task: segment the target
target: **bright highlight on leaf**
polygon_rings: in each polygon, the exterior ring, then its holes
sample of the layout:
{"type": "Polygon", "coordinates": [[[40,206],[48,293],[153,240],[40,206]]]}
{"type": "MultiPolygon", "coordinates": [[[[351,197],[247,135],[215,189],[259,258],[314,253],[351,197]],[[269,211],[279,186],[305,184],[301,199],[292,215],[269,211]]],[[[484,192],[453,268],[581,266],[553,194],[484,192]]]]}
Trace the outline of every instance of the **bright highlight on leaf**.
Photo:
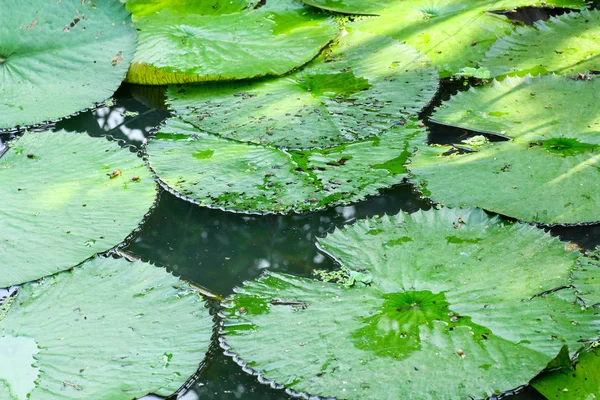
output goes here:
{"type": "Polygon", "coordinates": [[[492,76],[519,75],[531,74],[536,75],[543,75],[548,73],[567,74],[585,73],[591,71],[600,71],[600,10],[574,12],[552,18],[548,21],[537,21],[533,27],[520,27],[512,34],[498,40],[486,54],[486,59],[481,62],[482,67],[489,69],[492,76]]]}
{"type": "Polygon", "coordinates": [[[37,124],[67,116],[106,100],[119,86],[124,78],[135,49],[137,34],[131,23],[129,14],[118,0],[106,0],[96,4],[74,0],[51,1],[35,0],[24,4],[20,2],[3,2],[0,20],[0,128],[10,128],[18,126],[37,124]]]}
{"type": "Polygon", "coordinates": [[[404,164],[416,145],[414,139],[425,130],[417,126],[417,122],[407,121],[404,126],[397,126],[385,132],[379,137],[326,149],[317,149],[309,151],[286,151],[275,148],[236,142],[200,131],[188,124],[177,119],[171,119],[147,145],[150,166],[166,186],[199,205],[239,211],[277,213],[293,211],[310,211],[361,200],[370,195],[378,194],[380,190],[401,183],[406,173],[404,164]]]}
{"type": "Polygon", "coordinates": [[[484,0],[475,1],[471,0],[404,0],[371,2],[367,1],[344,0],[337,2],[333,0],[306,0],[309,5],[324,5],[324,8],[351,13],[381,14],[377,17],[365,18],[350,25],[364,31],[387,35],[414,47],[429,57],[443,78],[456,74],[464,67],[475,68],[486,52],[497,39],[512,32],[514,26],[506,16],[494,12],[510,10],[520,7],[532,6],[586,8],[586,3],[582,0],[552,1],[516,0],[506,1],[484,0]]]}
{"type": "Polygon", "coordinates": [[[412,117],[429,104],[437,89],[439,77],[426,58],[413,49],[387,37],[354,31],[342,37],[316,60],[295,74],[273,79],[191,86],[171,86],[168,91],[168,102],[181,118],[204,131],[239,141],[293,148],[329,147],[374,136],[412,117]]]}
{"type": "Polygon", "coordinates": [[[169,274],[165,270],[143,262],[130,263],[122,259],[104,259],[96,258],[71,271],[60,273],[41,282],[25,284],[20,289],[15,303],[4,320],[0,320],[0,396],[17,400],[94,399],[129,400],[150,393],[166,396],[176,391],[198,368],[209,347],[213,324],[212,318],[198,294],[187,284],[169,274]]]}
{"type": "Polygon", "coordinates": [[[0,288],[34,280],[72,267],[97,253],[105,251],[122,242],[140,224],[156,198],[156,186],[150,172],[141,158],[128,149],[120,148],[116,142],[92,138],[85,134],[60,131],[54,132],[26,133],[23,137],[10,143],[10,148],[0,159],[0,252],[2,259],[0,266],[0,288]]]}
{"type": "Polygon", "coordinates": [[[578,80],[556,76],[534,77],[529,76],[524,78],[508,78],[489,86],[460,93],[443,104],[432,116],[432,121],[466,129],[500,135],[514,139],[508,142],[481,143],[475,146],[471,143],[456,143],[462,150],[453,146],[425,146],[426,137],[421,138],[423,143],[407,167],[413,175],[411,179],[423,194],[435,201],[450,206],[476,206],[525,221],[546,224],[579,224],[600,221],[600,213],[597,206],[597,182],[600,162],[600,116],[597,105],[600,101],[600,79],[578,80]]]}
{"type": "Polygon", "coordinates": [[[136,25],[140,32],[139,44],[127,80],[132,83],[149,84],[164,84],[251,78],[267,75],[282,75],[314,58],[338,33],[338,26],[332,19],[323,14],[313,12],[304,7],[299,0],[275,1],[273,7],[270,0],[266,6],[234,12],[229,0],[213,1],[207,3],[203,1],[196,7],[174,6],[136,18],[136,25]]]}
{"type": "Polygon", "coordinates": [[[260,373],[260,379],[293,391],[328,397],[355,399],[403,398],[408,394],[415,398],[455,399],[462,398],[486,398],[522,386],[547,366],[567,346],[571,353],[598,336],[599,330],[594,310],[581,310],[570,277],[578,254],[565,251],[563,242],[529,225],[504,223],[477,209],[441,209],[361,221],[343,230],[338,230],[320,241],[322,248],[348,270],[370,275],[371,279],[351,285],[325,282],[270,272],[240,288],[225,303],[222,346],[241,363],[260,373]]]}

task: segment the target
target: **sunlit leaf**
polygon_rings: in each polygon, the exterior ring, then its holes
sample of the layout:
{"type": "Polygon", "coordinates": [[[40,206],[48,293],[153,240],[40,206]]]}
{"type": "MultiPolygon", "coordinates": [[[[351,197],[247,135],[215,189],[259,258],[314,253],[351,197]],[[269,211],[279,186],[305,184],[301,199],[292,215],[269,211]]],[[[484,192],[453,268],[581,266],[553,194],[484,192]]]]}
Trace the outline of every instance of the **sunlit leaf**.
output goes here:
{"type": "Polygon", "coordinates": [[[423,129],[410,120],[403,126],[394,127],[379,137],[333,148],[308,151],[286,151],[270,147],[240,143],[202,132],[187,123],[172,118],[147,145],[149,163],[160,179],[170,188],[186,198],[201,205],[247,212],[280,212],[316,210],[332,205],[345,204],[363,199],[367,196],[377,194],[379,190],[401,182],[405,175],[404,163],[415,146],[414,139],[423,129]]]}
{"type": "MultiPolygon", "coordinates": [[[[514,25],[507,17],[491,11],[513,10],[518,7],[537,5],[570,7],[580,9],[587,8],[584,0],[550,1],[519,0],[505,1],[483,0],[479,1],[465,0],[398,0],[385,2],[390,5],[380,12],[376,12],[369,6],[369,13],[381,14],[381,16],[362,19],[351,25],[357,28],[370,32],[384,34],[407,43],[428,56],[443,77],[452,76],[465,67],[477,67],[477,62],[483,58],[485,53],[497,39],[512,32],[514,25]]],[[[326,2],[329,0],[311,0],[309,4],[326,2]]],[[[359,3],[351,0],[352,5],[359,3]]],[[[351,12],[359,11],[352,8],[351,12]]],[[[361,2],[368,4],[372,2],[361,2]]]]}
{"type": "Polygon", "coordinates": [[[134,19],[140,17],[153,14],[159,12],[165,8],[177,8],[191,13],[207,15],[217,15],[238,12],[246,9],[250,9],[256,6],[259,0],[204,0],[200,1],[196,0],[120,0],[126,3],[126,7],[133,15],[134,19]]]}
{"type": "Polygon", "coordinates": [[[213,324],[212,318],[198,294],[187,284],[169,274],[165,270],[143,262],[130,263],[122,259],[104,259],[96,258],[71,271],[63,272],[40,282],[23,285],[6,318],[0,322],[0,397],[4,399],[29,399],[33,400],[84,399],[129,400],[150,393],[169,395],[178,389],[198,368],[209,346],[213,324]]]}
{"type": "Polygon", "coordinates": [[[11,147],[0,159],[0,255],[0,288],[37,279],[73,267],[96,253],[105,251],[120,243],[139,225],[156,198],[155,184],[150,172],[142,160],[134,153],[102,138],[94,139],[85,134],[60,131],[55,132],[27,133],[21,138],[11,143],[11,147]]]}
{"type": "Polygon", "coordinates": [[[273,79],[193,86],[171,86],[168,91],[168,102],[181,118],[205,131],[240,141],[297,148],[328,147],[373,136],[415,115],[430,103],[437,89],[438,77],[434,68],[429,65],[428,60],[413,49],[385,36],[353,32],[343,37],[315,61],[295,74],[273,79]]]}
{"type": "Polygon", "coordinates": [[[270,272],[238,289],[225,303],[222,345],[238,362],[257,372],[262,381],[284,386],[294,392],[348,399],[415,398],[441,399],[486,398],[525,384],[547,366],[567,346],[571,353],[599,335],[597,317],[593,310],[582,310],[570,285],[570,276],[578,254],[565,250],[564,243],[529,225],[502,222],[476,209],[441,209],[363,221],[320,240],[324,251],[348,270],[371,276],[351,284],[325,282],[270,272]]]}
{"type": "Polygon", "coordinates": [[[574,12],[552,18],[546,22],[542,21],[536,22],[533,27],[520,27],[511,35],[500,39],[492,45],[481,65],[490,70],[492,76],[519,75],[530,74],[534,75],[551,73],[568,74],[584,73],[590,71],[600,71],[600,10],[586,11],[579,13],[574,12]]]}
{"type": "Polygon", "coordinates": [[[128,12],[118,0],[107,0],[97,4],[75,0],[50,1],[37,0],[24,3],[19,2],[4,2],[1,7],[0,22],[0,128],[9,128],[21,125],[30,125],[60,118],[93,106],[111,96],[124,78],[135,49],[137,34],[131,23],[128,12]]]}
{"type": "MultiPolygon", "coordinates": [[[[424,143],[411,161],[409,168],[419,189],[434,201],[451,206],[476,206],[521,220],[546,224],[576,224],[600,221],[600,213],[597,206],[597,182],[600,162],[600,116],[597,105],[600,101],[600,79],[578,80],[553,75],[540,77],[509,78],[491,85],[459,93],[446,102],[433,114],[432,121],[474,131],[490,133],[515,139],[509,142],[484,143],[464,151],[451,147],[427,147],[424,143]]],[[[454,143],[468,148],[470,143],[454,143]]]]}
{"type": "MultiPolygon", "coordinates": [[[[146,84],[165,84],[250,78],[267,75],[281,75],[310,61],[338,33],[338,26],[330,17],[306,9],[299,0],[290,0],[285,7],[265,6],[226,14],[214,13],[215,8],[203,6],[201,1],[199,7],[171,7],[136,19],[136,26],[140,31],[139,45],[127,77],[128,82],[146,84]]],[[[223,12],[231,11],[231,4],[217,9],[223,12]]],[[[218,1],[219,6],[230,2],[218,1]]]]}
{"type": "Polygon", "coordinates": [[[600,145],[582,143],[573,138],[559,138],[542,141],[526,141],[519,139],[512,141],[491,143],[475,148],[475,152],[457,153],[453,146],[434,147],[423,144],[412,158],[408,168],[412,174],[411,179],[419,191],[436,202],[450,206],[475,206],[525,221],[550,225],[559,224],[579,224],[600,221],[600,211],[597,205],[598,181],[600,166],[600,145]]]}

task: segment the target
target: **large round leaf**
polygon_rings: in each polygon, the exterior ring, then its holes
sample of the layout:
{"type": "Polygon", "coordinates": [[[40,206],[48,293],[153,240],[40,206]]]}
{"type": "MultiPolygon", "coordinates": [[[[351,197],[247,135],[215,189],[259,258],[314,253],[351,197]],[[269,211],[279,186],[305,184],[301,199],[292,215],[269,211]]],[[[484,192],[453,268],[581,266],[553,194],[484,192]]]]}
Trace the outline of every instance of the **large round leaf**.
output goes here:
{"type": "Polygon", "coordinates": [[[557,137],[567,137],[574,138],[582,142],[600,144],[600,111],[598,107],[600,100],[600,79],[576,80],[563,76],[545,76],[517,78],[508,78],[500,82],[494,81],[491,85],[477,88],[472,88],[468,91],[459,93],[443,104],[433,114],[430,120],[443,124],[471,130],[527,140],[541,140],[557,137]]]}
{"type": "Polygon", "coordinates": [[[0,159],[0,287],[4,287],[37,279],[73,267],[96,253],[104,251],[120,243],[139,225],[153,203],[156,195],[155,184],[150,172],[141,158],[127,149],[120,148],[116,142],[92,138],[83,133],[55,132],[28,133],[12,143],[10,148],[0,159]]]}
{"type": "MultiPolygon", "coordinates": [[[[377,13],[382,16],[362,20],[352,25],[359,29],[387,35],[401,41],[404,41],[429,57],[440,73],[442,77],[452,76],[465,67],[475,67],[498,37],[509,34],[514,28],[510,20],[502,15],[491,13],[491,11],[511,10],[518,7],[537,5],[569,7],[583,9],[587,7],[585,1],[579,0],[556,1],[514,0],[505,1],[483,0],[475,2],[471,0],[397,0],[383,11],[377,13]]],[[[311,4],[322,0],[311,0],[311,4]]]]}
{"type": "Polygon", "coordinates": [[[5,319],[0,321],[0,398],[41,400],[80,399],[130,400],[151,393],[169,395],[178,389],[198,368],[205,355],[211,340],[213,321],[201,299],[193,289],[164,270],[142,262],[129,263],[123,259],[106,259],[96,258],[71,271],[61,273],[39,283],[30,283],[21,287],[16,300],[5,319]]]}
{"type": "Polygon", "coordinates": [[[273,273],[269,273],[237,290],[225,304],[224,346],[248,367],[257,371],[263,380],[271,380],[294,391],[348,399],[409,398],[430,399],[486,398],[525,384],[552,361],[566,345],[572,352],[598,336],[600,327],[595,312],[581,309],[571,288],[570,275],[576,261],[576,253],[568,253],[560,241],[529,225],[503,223],[476,209],[441,209],[362,221],[344,230],[340,230],[320,241],[326,252],[346,268],[349,276],[337,284],[273,273]]]}
{"type": "Polygon", "coordinates": [[[75,0],[50,1],[36,0],[25,3],[17,2],[3,3],[0,21],[0,128],[10,128],[19,125],[30,125],[67,116],[105,100],[116,90],[125,76],[136,46],[136,31],[130,24],[129,14],[118,0],[107,0],[97,4],[75,0]]]}
{"type": "Polygon", "coordinates": [[[281,75],[310,61],[338,33],[338,26],[330,17],[307,10],[298,0],[291,0],[286,7],[264,7],[224,14],[201,14],[205,7],[193,7],[191,13],[188,7],[168,8],[149,15],[136,18],[136,25],[140,32],[139,45],[127,77],[128,82],[146,84],[163,84],[250,78],[267,75],[281,75]]]}
{"type": "Polygon", "coordinates": [[[405,175],[404,163],[415,147],[414,138],[424,130],[409,120],[404,126],[394,127],[377,138],[331,148],[308,151],[286,151],[269,147],[240,143],[205,133],[184,122],[172,118],[147,145],[150,165],[164,184],[186,198],[201,205],[248,212],[279,212],[316,210],[332,205],[345,204],[363,199],[367,196],[377,194],[379,190],[401,182],[405,175]]]}
{"type": "Polygon", "coordinates": [[[171,86],[168,91],[169,104],[183,119],[208,132],[241,141],[297,148],[327,147],[376,135],[409,117],[414,116],[432,100],[438,85],[438,75],[425,58],[413,49],[385,36],[353,32],[343,37],[314,62],[296,74],[275,79],[225,84],[202,85],[187,87],[171,86]]]}
{"type": "Polygon", "coordinates": [[[491,76],[522,75],[529,73],[534,75],[552,72],[562,74],[584,73],[590,71],[600,71],[600,10],[586,11],[579,13],[574,12],[553,18],[546,22],[540,21],[535,23],[534,27],[520,27],[511,35],[500,39],[492,45],[481,65],[490,71],[491,76]]]}
{"type": "Polygon", "coordinates": [[[597,203],[600,162],[600,146],[582,143],[572,138],[557,138],[539,141],[526,141],[518,139],[514,141],[489,143],[471,148],[475,152],[457,153],[453,146],[420,146],[408,166],[418,190],[434,201],[449,206],[475,206],[525,221],[550,225],[559,224],[579,224],[600,221],[600,210],[597,203]]]}
{"type": "Polygon", "coordinates": [[[350,14],[354,14],[377,15],[385,12],[387,8],[394,6],[399,0],[373,0],[369,1],[359,0],[302,0],[307,4],[312,6],[321,8],[326,10],[350,14]]]}

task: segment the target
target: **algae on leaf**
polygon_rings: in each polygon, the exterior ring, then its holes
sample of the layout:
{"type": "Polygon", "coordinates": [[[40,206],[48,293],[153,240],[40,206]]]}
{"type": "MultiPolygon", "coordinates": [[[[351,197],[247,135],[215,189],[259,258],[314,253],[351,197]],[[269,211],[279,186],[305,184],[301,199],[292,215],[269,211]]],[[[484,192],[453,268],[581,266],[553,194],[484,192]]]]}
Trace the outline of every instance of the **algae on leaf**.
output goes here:
{"type": "Polygon", "coordinates": [[[600,101],[600,79],[574,80],[567,77],[551,75],[541,77],[509,78],[491,85],[455,95],[434,112],[432,121],[465,129],[511,138],[508,142],[486,142],[473,147],[470,142],[446,146],[427,146],[425,137],[420,138],[422,143],[408,165],[412,180],[423,195],[448,206],[475,206],[525,221],[550,225],[590,223],[600,221],[600,213],[597,206],[597,183],[600,166],[600,116],[597,105],[600,101]]]}
{"type": "Polygon", "coordinates": [[[241,79],[269,75],[281,75],[310,61],[338,34],[338,27],[331,17],[306,9],[301,2],[296,0],[285,1],[283,5],[270,6],[271,0],[265,6],[233,12],[229,0],[215,1],[213,7],[205,7],[201,1],[197,7],[172,6],[135,19],[140,36],[139,43],[133,62],[127,76],[127,81],[142,84],[162,84],[241,79]]]}
{"type": "Polygon", "coordinates": [[[394,127],[375,138],[330,148],[307,151],[287,151],[270,147],[237,142],[203,132],[177,119],[170,119],[147,146],[150,166],[164,184],[186,198],[200,205],[238,211],[260,213],[280,213],[294,211],[312,211],[330,206],[351,203],[379,193],[379,190],[400,183],[406,174],[404,163],[415,147],[415,137],[425,130],[414,121],[408,121],[402,126],[394,127]]]}
{"type": "MultiPolygon", "coordinates": [[[[381,16],[363,19],[351,24],[358,29],[386,35],[407,43],[429,57],[440,73],[441,77],[448,77],[458,73],[463,67],[477,67],[477,62],[481,60],[485,53],[498,38],[508,34],[515,28],[512,23],[506,16],[494,12],[511,10],[520,7],[537,5],[567,7],[582,9],[587,8],[584,0],[553,1],[515,0],[505,1],[483,0],[476,1],[470,0],[396,0],[380,12],[369,11],[381,16]]],[[[311,0],[309,4],[326,2],[328,0],[311,0]]]]}
{"type": "Polygon", "coordinates": [[[97,4],[75,0],[50,1],[36,0],[27,2],[27,7],[19,2],[4,2],[0,16],[0,116],[0,128],[12,128],[18,126],[37,124],[67,116],[90,107],[110,97],[119,86],[125,76],[135,49],[137,36],[125,7],[117,0],[107,0],[97,4]]]}
{"type": "Polygon", "coordinates": [[[317,59],[297,73],[279,78],[217,84],[189,86],[171,86],[168,91],[168,103],[181,118],[204,131],[239,141],[293,148],[329,147],[374,136],[414,116],[430,103],[438,87],[438,75],[426,58],[410,47],[384,36],[353,31],[341,37],[317,59]]]}
{"type": "Polygon", "coordinates": [[[10,143],[10,148],[0,159],[0,199],[2,206],[0,210],[0,288],[38,279],[72,267],[97,253],[105,251],[119,244],[138,226],[155,201],[156,195],[156,185],[150,172],[142,159],[128,149],[120,148],[116,142],[110,142],[103,138],[92,138],[82,133],[61,131],[29,133],[10,143]]]}
{"type": "Polygon", "coordinates": [[[599,334],[598,318],[594,310],[584,310],[577,304],[570,278],[578,253],[567,251],[559,240],[530,225],[503,222],[477,209],[441,209],[364,220],[319,240],[324,251],[348,270],[371,275],[367,284],[342,285],[270,272],[240,288],[225,303],[222,346],[241,363],[257,372],[262,380],[295,392],[349,399],[413,398],[452,399],[473,397],[486,399],[525,384],[547,366],[567,346],[572,355],[583,343],[594,340],[599,334]]]}
{"type": "Polygon", "coordinates": [[[0,395],[13,399],[49,400],[68,399],[129,400],[150,393],[166,396],[172,394],[197,370],[207,351],[212,333],[213,320],[199,295],[187,284],[174,277],[161,268],[142,262],[130,263],[123,259],[96,258],[70,271],[63,272],[38,283],[28,283],[21,287],[15,303],[4,320],[0,320],[0,395]]]}
{"type": "Polygon", "coordinates": [[[566,74],[585,73],[591,71],[600,71],[600,10],[585,10],[578,13],[574,12],[552,18],[548,21],[537,21],[533,27],[520,27],[510,35],[499,39],[486,54],[486,58],[480,63],[482,67],[488,69],[492,77],[511,75],[541,75],[549,73],[566,74]]]}

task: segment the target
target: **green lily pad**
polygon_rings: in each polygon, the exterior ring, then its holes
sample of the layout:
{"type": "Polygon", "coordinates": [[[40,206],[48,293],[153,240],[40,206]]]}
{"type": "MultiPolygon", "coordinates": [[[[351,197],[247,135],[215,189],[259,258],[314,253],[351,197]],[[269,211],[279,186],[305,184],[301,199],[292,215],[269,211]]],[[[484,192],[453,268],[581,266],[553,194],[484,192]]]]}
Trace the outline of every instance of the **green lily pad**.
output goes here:
{"type": "Polygon", "coordinates": [[[385,36],[368,34],[355,31],[343,37],[314,62],[296,74],[250,82],[189,86],[171,86],[168,91],[168,102],[181,118],[205,131],[239,141],[297,148],[328,147],[373,136],[416,114],[430,103],[437,89],[438,75],[425,58],[413,49],[385,36]]]}
{"type": "Polygon", "coordinates": [[[520,27],[510,35],[502,38],[492,45],[481,65],[490,71],[491,76],[522,75],[528,74],[541,75],[549,73],[568,74],[584,73],[590,71],[600,71],[600,10],[585,10],[579,13],[574,12],[552,18],[548,21],[537,21],[533,27],[520,27]]]}
{"type": "MultiPolygon", "coordinates": [[[[265,6],[243,11],[223,14],[204,14],[206,7],[171,7],[136,19],[136,25],[140,32],[139,44],[126,81],[143,84],[164,84],[251,78],[268,75],[281,75],[310,61],[338,34],[338,27],[331,17],[308,10],[300,1],[292,0],[281,6],[265,6]]],[[[231,11],[231,4],[219,9],[223,12],[231,11]]],[[[222,5],[230,0],[213,2],[209,4],[222,5]]]]}
{"type": "Polygon", "coordinates": [[[409,120],[404,126],[395,127],[375,138],[337,147],[307,151],[287,151],[274,148],[236,142],[200,131],[188,124],[177,119],[171,119],[147,145],[150,166],[164,184],[184,197],[200,205],[246,212],[268,212],[311,211],[334,205],[347,204],[378,193],[382,189],[400,183],[407,172],[403,165],[415,146],[414,138],[425,130],[409,120]]]}
{"type": "Polygon", "coordinates": [[[597,181],[600,162],[600,117],[596,107],[600,99],[600,79],[576,80],[554,75],[540,77],[510,78],[479,89],[472,89],[454,96],[440,107],[432,116],[432,121],[466,129],[494,134],[516,139],[509,142],[481,143],[456,143],[460,147],[466,148],[467,152],[458,152],[456,148],[422,145],[411,161],[409,168],[413,181],[424,195],[437,202],[450,206],[476,206],[525,221],[547,224],[578,224],[600,221],[597,205],[597,181]]]}
{"type": "Polygon", "coordinates": [[[453,146],[420,146],[407,167],[412,174],[410,179],[423,194],[436,202],[449,206],[475,206],[524,221],[539,223],[547,225],[592,223],[600,220],[600,211],[597,206],[598,196],[597,184],[600,167],[600,145],[583,144],[572,138],[559,138],[542,141],[527,141],[519,140],[490,143],[471,149],[475,152],[457,153],[453,146]]]}
{"type": "Polygon", "coordinates": [[[198,369],[211,341],[213,320],[199,295],[187,284],[174,277],[161,268],[142,262],[130,263],[123,259],[95,258],[82,266],[56,275],[38,283],[28,283],[21,287],[15,303],[4,320],[0,320],[0,396],[11,399],[95,399],[128,400],[152,393],[166,396],[174,392],[198,369]]]}
{"type": "Polygon", "coordinates": [[[372,1],[356,0],[303,0],[305,4],[331,11],[349,14],[378,15],[385,12],[387,8],[395,5],[399,0],[376,0],[372,1]]]}
{"type": "Polygon", "coordinates": [[[600,248],[597,248],[596,251],[590,251],[588,255],[580,259],[578,267],[573,273],[573,278],[577,292],[578,298],[588,307],[597,307],[600,303],[600,248]]]}
{"type": "Polygon", "coordinates": [[[491,85],[477,88],[472,88],[465,92],[460,92],[444,103],[432,114],[431,121],[438,123],[470,130],[526,140],[542,140],[559,137],[570,137],[586,143],[600,144],[600,114],[596,105],[600,102],[600,79],[591,77],[587,80],[576,80],[563,76],[549,75],[551,76],[527,76],[523,78],[514,77],[505,79],[500,82],[494,81],[491,85]]]}
{"type": "Polygon", "coordinates": [[[0,159],[0,197],[2,204],[0,211],[0,251],[2,258],[0,269],[0,288],[33,280],[73,267],[97,253],[105,251],[120,243],[137,228],[156,199],[156,185],[151,174],[142,159],[128,149],[120,148],[116,142],[92,138],[85,134],[60,131],[54,132],[26,133],[23,137],[12,142],[9,149],[0,159]]]}
{"type": "Polygon", "coordinates": [[[349,270],[370,274],[370,281],[349,286],[270,272],[240,288],[225,303],[222,345],[241,363],[256,372],[262,381],[297,392],[348,399],[415,398],[452,399],[473,397],[486,398],[526,384],[568,347],[572,354],[584,343],[598,337],[598,318],[593,310],[582,310],[570,285],[570,274],[576,264],[577,252],[568,252],[559,240],[530,225],[502,222],[477,209],[440,209],[360,221],[319,241],[325,252],[349,270]]]}
{"type": "Polygon", "coordinates": [[[75,0],[50,1],[37,0],[28,2],[26,6],[18,2],[4,4],[0,20],[0,116],[0,128],[11,128],[17,126],[37,124],[67,116],[105,100],[118,88],[124,78],[135,50],[137,34],[132,26],[128,12],[118,0],[107,0],[97,4],[75,0]]]}
{"type": "Polygon", "coordinates": [[[531,384],[535,389],[549,399],[556,400],[595,400],[600,392],[600,348],[592,346],[589,350],[579,355],[576,360],[572,369],[565,368],[553,371],[542,375],[533,380],[531,384]]]}
{"type": "Polygon", "coordinates": [[[217,15],[238,12],[246,9],[250,9],[256,6],[259,0],[205,0],[201,1],[193,0],[120,0],[126,3],[127,9],[132,13],[134,18],[140,17],[153,14],[159,12],[165,8],[173,8],[184,9],[190,13],[209,15],[217,15]]]}
{"type": "MultiPolygon", "coordinates": [[[[397,0],[380,12],[381,16],[360,20],[351,25],[359,29],[386,35],[407,43],[429,57],[443,78],[456,74],[464,67],[474,68],[497,39],[512,32],[515,25],[505,16],[490,12],[510,10],[520,7],[537,5],[566,7],[585,9],[587,4],[581,0],[573,0],[548,2],[528,0],[519,0],[503,1],[485,0],[474,2],[470,0],[444,0],[434,1],[412,0],[397,0]]],[[[369,13],[375,13],[371,9],[369,13]]],[[[321,0],[310,0],[317,2],[321,0]]]]}

